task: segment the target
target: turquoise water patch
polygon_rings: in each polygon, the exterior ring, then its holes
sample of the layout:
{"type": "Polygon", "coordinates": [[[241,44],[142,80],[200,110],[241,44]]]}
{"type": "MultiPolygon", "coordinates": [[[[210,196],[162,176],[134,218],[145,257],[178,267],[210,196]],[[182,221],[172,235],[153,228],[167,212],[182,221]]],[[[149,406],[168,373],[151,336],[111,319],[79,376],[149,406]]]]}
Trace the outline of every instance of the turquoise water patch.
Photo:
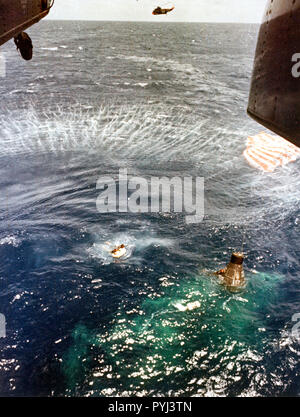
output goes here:
{"type": "Polygon", "coordinates": [[[63,361],[63,367],[69,394],[73,394],[84,387],[86,395],[153,395],[157,394],[172,395],[229,395],[233,389],[239,396],[249,390],[256,375],[262,373],[264,368],[263,359],[264,349],[273,341],[274,335],[268,328],[268,312],[281,296],[276,290],[283,278],[279,275],[263,273],[248,274],[248,284],[245,290],[237,294],[230,293],[218,283],[217,279],[208,274],[182,278],[180,281],[169,277],[160,277],[160,290],[144,299],[139,307],[130,310],[120,309],[116,317],[105,331],[89,330],[83,324],[75,328],[73,335],[73,343],[63,361]],[[186,387],[182,387],[182,379],[189,381],[186,387]]]}

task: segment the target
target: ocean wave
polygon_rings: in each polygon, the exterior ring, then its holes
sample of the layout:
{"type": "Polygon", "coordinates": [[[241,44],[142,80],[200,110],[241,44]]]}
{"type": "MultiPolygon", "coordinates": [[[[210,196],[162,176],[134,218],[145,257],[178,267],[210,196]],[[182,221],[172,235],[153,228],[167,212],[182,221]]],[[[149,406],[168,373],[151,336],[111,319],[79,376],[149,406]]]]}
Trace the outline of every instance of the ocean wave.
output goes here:
{"type": "Polygon", "coordinates": [[[58,47],[42,47],[39,49],[43,50],[50,51],[57,51],[58,49],[58,47]]]}
{"type": "MultiPolygon", "coordinates": [[[[134,56],[118,55],[112,58],[115,59],[119,59],[128,61],[132,61],[136,63],[148,64],[150,63],[158,68],[168,70],[185,73],[185,74],[190,75],[195,74],[202,71],[197,67],[187,63],[183,63],[175,60],[169,59],[155,58],[151,56],[134,56]]],[[[152,70],[154,68],[147,68],[152,70]]]]}

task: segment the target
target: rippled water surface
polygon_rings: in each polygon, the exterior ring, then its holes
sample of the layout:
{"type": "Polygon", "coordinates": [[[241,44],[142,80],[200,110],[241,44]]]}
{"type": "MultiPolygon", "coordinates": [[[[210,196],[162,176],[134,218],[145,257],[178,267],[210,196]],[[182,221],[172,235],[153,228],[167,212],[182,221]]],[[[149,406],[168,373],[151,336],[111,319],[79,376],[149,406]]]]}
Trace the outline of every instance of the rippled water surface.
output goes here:
{"type": "Polygon", "coordinates": [[[300,312],[299,247],[299,161],[269,174],[263,174],[248,166],[242,155],[248,135],[263,130],[245,114],[255,44],[258,27],[245,25],[48,22],[41,23],[30,31],[35,45],[33,62],[25,63],[18,58],[12,42],[3,48],[8,72],[0,87],[0,307],[7,320],[6,339],[0,339],[0,395],[90,395],[246,396],[299,395],[299,341],[292,336],[293,315],[300,312]],[[97,180],[104,175],[118,179],[119,168],[126,168],[130,177],[205,177],[205,218],[201,224],[187,225],[184,213],[100,214],[97,210],[97,180]],[[246,288],[238,294],[228,293],[211,274],[227,262],[233,250],[241,249],[243,244],[246,257],[246,288]],[[109,248],[124,242],[128,249],[126,258],[116,262],[109,254],[109,248]]]}

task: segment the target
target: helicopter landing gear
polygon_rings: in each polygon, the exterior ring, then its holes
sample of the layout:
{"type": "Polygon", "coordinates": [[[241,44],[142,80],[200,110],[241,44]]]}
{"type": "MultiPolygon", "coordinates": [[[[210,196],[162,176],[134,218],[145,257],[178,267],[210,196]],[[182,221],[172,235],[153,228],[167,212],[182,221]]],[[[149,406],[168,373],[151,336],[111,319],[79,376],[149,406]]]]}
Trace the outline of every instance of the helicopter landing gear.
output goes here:
{"type": "Polygon", "coordinates": [[[22,57],[27,61],[32,59],[33,53],[33,45],[31,39],[27,33],[23,32],[19,33],[14,39],[14,41],[17,47],[17,50],[19,50],[22,57]]]}

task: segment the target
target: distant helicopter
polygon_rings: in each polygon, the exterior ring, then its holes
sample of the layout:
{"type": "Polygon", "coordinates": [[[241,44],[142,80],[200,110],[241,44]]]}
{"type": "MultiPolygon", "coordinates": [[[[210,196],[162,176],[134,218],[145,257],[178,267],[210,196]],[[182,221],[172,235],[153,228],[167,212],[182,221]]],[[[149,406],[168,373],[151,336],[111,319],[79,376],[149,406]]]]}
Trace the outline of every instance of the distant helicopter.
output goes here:
{"type": "Polygon", "coordinates": [[[152,13],[154,15],[165,15],[169,13],[175,9],[175,6],[174,6],[170,8],[162,8],[158,6],[152,13]]]}
{"type": "Polygon", "coordinates": [[[30,60],[32,56],[33,45],[29,35],[23,31],[47,16],[54,3],[54,0],[0,0],[0,46],[2,45],[11,39],[14,38],[17,48],[20,52],[22,57],[26,60],[30,60]]]}

